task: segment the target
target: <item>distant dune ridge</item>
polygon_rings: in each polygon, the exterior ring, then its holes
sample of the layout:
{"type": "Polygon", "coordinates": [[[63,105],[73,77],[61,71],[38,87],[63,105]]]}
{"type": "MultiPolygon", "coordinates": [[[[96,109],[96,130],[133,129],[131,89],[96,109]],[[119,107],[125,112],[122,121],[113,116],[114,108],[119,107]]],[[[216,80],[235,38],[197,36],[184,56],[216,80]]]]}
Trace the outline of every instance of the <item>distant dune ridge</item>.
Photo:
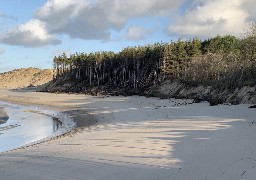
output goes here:
{"type": "Polygon", "coordinates": [[[0,73],[0,88],[11,88],[9,89],[17,88],[30,87],[43,85],[43,84],[47,83],[52,80],[53,76],[53,70],[49,69],[44,69],[44,70],[36,68],[24,68],[20,69],[16,69],[8,72],[2,73],[0,73]]]}

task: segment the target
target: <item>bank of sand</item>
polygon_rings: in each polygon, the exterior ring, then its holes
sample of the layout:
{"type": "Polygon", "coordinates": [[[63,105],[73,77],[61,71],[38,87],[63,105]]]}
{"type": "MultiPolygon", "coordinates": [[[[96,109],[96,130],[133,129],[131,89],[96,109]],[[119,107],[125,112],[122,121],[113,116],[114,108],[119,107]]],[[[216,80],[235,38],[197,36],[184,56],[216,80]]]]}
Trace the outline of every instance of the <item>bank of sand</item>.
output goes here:
{"type": "Polygon", "coordinates": [[[230,106],[224,105],[210,107],[208,103],[190,104],[188,100],[163,100],[135,96],[131,97],[95,97],[80,95],[36,93],[37,92],[0,90],[0,99],[17,103],[43,105],[55,110],[66,112],[78,122],[80,126],[87,125],[92,125],[57,139],[7,153],[1,154],[0,159],[0,179],[103,179],[124,180],[128,179],[195,180],[215,180],[256,179],[256,143],[255,109],[249,109],[247,105],[230,106]]]}

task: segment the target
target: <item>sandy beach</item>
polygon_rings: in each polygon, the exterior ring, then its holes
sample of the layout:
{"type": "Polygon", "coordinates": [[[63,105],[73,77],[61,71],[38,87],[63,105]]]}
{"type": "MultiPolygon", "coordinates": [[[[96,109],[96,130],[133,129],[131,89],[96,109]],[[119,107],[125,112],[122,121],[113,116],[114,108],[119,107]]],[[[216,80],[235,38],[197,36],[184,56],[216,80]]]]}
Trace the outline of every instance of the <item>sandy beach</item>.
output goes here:
{"type": "Polygon", "coordinates": [[[74,120],[79,128],[66,135],[48,141],[6,153],[0,154],[0,179],[98,179],[111,179],[115,180],[124,179],[148,179],[153,180],[157,179],[192,180],[233,180],[237,179],[256,180],[256,138],[255,109],[249,109],[247,105],[239,105],[235,106],[225,105],[210,107],[208,103],[191,104],[191,100],[183,100],[148,98],[135,96],[129,97],[111,97],[107,96],[95,97],[83,95],[67,94],[55,94],[41,93],[28,90],[1,90],[0,91],[0,100],[21,104],[26,104],[50,109],[61,112],[74,120]]]}

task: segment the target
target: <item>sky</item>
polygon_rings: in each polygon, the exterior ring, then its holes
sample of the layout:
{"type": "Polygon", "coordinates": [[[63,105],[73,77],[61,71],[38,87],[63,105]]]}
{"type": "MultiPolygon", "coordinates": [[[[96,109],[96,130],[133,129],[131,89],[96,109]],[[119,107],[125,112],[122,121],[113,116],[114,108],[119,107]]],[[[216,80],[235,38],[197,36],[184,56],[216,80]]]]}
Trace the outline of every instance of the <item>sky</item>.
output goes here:
{"type": "Polygon", "coordinates": [[[197,37],[201,39],[205,39],[213,37],[217,35],[225,35],[229,34],[241,37],[248,27],[249,23],[256,20],[256,0],[7,0],[0,0],[0,72],[3,72],[19,68],[35,67],[40,68],[52,68],[52,58],[65,52],[67,55],[75,53],[88,53],[98,51],[111,51],[118,52],[128,46],[135,46],[151,44],[158,42],[170,42],[181,38],[185,39],[197,37]]]}

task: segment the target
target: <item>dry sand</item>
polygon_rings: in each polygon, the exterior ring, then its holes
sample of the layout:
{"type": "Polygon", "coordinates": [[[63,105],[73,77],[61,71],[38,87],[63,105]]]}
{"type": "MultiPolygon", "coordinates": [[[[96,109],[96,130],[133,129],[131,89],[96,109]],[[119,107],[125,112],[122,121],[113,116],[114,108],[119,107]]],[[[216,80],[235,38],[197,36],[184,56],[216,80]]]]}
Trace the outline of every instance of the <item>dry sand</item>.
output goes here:
{"type": "Polygon", "coordinates": [[[53,70],[47,69],[42,70],[37,68],[21,68],[23,69],[18,69],[3,73],[0,73],[0,88],[11,88],[11,89],[15,88],[19,88],[23,87],[24,88],[30,86],[38,86],[43,85],[46,83],[47,83],[52,80],[53,74],[53,70]]]}
{"type": "Polygon", "coordinates": [[[163,180],[217,180],[256,179],[256,143],[255,109],[249,109],[247,105],[230,106],[226,105],[211,107],[207,103],[191,104],[189,100],[162,100],[135,96],[131,97],[96,97],[81,95],[57,94],[38,93],[31,91],[0,90],[0,100],[8,101],[25,104],[32,104],[46,107],[66,113],[76,121],[80,126],[91,125],[57,139],[10,152],[1,154],[0,159],[0,179],[80,179],[99,180],[103,179],[124,180],[132,179],[163,180]]]}

